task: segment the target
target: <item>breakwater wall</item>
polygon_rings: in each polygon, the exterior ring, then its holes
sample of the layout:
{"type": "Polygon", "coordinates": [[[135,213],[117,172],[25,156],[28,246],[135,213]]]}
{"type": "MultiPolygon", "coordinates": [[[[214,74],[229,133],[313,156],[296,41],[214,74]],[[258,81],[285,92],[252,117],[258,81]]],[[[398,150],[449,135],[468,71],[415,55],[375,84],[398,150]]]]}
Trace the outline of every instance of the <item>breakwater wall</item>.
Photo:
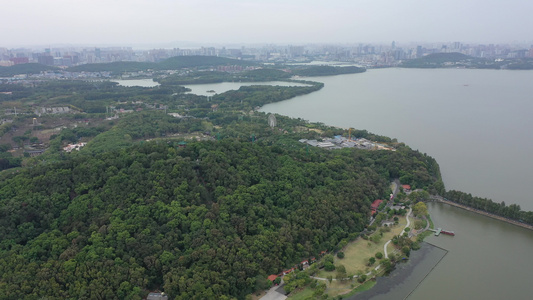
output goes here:
{"type": "Polygon", "coordinates": [[[443,203],[463,209],[469,211],[489,217],[495,219],[515,225],[521,227],[531,230],[533,230],[533,226],[531,225],[514,220],[507,218],[494,214],[481,210],[477,209],[464,205],[442,198],[444,197],[436,196],[431,196],[431,200],[435,200],[434,201],[443,203]]]}

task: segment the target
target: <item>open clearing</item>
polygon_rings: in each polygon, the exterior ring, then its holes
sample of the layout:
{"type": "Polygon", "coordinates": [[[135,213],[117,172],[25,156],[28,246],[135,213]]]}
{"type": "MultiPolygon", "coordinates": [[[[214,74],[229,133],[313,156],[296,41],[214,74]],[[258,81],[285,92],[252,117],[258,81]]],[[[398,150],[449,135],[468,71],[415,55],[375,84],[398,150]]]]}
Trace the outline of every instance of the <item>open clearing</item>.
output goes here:
{"type": "MultiPolygon", "coordinates": [[[[368,259],[373,256],[378,252],[383,252],[384,244],[394,236],[400,234],[406,224],[406,217],[399,217],[399,224],[391,227],[391,232],[383,233],[383,236],[377,244],[369,240],[365,240],[359,237],[356,241],[350,243],[342,250],[345,254],[345,258],[341,259],[335,257],[334,265],[339,265],[341,264],[345,266],[347,274],[352,275],[365,274],[376,267],[380,261],[378,259],[373,266],[367,267],[368,259]]],[[[326,278],[332,275],[335,279],[336,271],[329,272],[322,270],[315,276],[318,277],[326,278]]],[[[387,249],[390,252],[394,250],[394,246],[390,243],[387,249]]],[[[372,235],[379,235],[379,229],[372,235]]]]}

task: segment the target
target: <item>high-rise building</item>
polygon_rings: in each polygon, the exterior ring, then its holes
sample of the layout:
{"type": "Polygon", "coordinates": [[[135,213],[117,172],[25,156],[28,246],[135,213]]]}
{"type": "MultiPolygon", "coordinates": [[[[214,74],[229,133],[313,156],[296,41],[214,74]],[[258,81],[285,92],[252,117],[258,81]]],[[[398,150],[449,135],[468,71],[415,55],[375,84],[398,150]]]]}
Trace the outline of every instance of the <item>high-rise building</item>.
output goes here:
{"type": "Polygon", "coordinates": [[[27,57],[14,57],[10,59],[13,63],[14,65],[23,64],[29,63],[29,58],[27,57]]]}
{"type": "Polygon", "coordinates": [[[49,55],[42,55],[38,57],[38,63],[41,64],[51,66],[55,65],[54,64],[54,60],[53,56],[49,55]]]}

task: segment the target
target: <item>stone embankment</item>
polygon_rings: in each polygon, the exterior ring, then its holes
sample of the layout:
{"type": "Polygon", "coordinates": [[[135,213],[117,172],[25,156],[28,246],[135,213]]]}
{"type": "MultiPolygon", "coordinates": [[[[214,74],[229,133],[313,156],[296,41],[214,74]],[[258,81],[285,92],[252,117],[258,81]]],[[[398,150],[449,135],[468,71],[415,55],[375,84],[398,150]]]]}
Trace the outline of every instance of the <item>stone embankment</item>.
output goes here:
{"type": "Polygon", "coordinates": [[[464,209],[465,210],[473,212],[489,217],[505,222],[518,226],[528,229],[533,230],[533,226],[531,225],[514,220],[510,219],[500,216],[484,211],[460,204],[454,202],[446,199],[440,196],[431,196],[431,200],[432,200],[443,203],[460,208],[464,209]]]}

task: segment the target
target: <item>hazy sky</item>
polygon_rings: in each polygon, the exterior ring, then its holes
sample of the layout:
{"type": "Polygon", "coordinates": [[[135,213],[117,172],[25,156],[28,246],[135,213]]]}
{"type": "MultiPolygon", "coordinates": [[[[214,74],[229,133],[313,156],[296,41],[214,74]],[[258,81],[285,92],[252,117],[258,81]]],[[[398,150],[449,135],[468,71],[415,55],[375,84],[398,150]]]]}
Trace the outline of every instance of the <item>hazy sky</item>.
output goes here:
{"type": "Polygon", "coordinates": [[[388,43],[394,40],[398,43],[418,42],[509,43],[532,43],[533,1],[521,0],[266,0],[1,0],[0,5],[0,47],[55,44],[112,45],[160,44],[182,41],[205,43],[278,43],[282,44],[383,42],[388,43]]]}

